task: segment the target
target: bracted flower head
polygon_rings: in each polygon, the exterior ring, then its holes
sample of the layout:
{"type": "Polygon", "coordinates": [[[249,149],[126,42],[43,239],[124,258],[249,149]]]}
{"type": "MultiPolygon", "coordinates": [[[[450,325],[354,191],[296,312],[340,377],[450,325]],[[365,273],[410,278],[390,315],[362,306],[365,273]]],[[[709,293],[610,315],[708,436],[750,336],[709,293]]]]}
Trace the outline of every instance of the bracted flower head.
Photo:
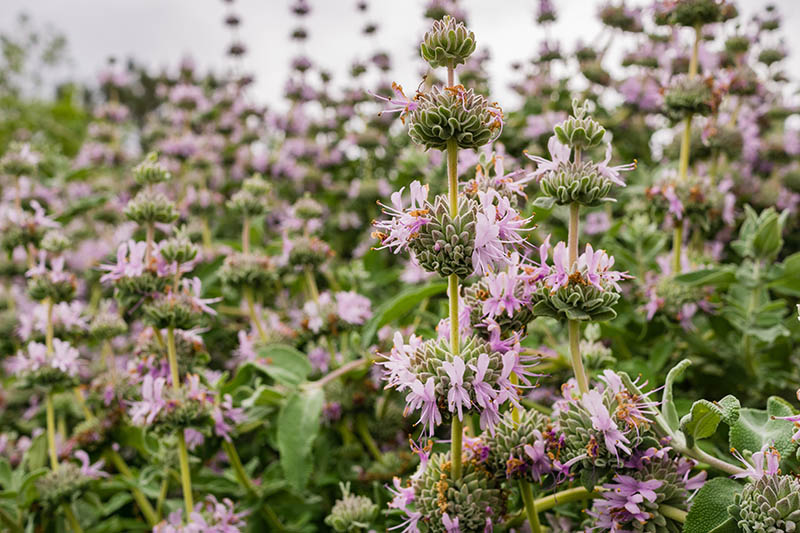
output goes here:
{"type": "Polygon", "coordinates": [[[449,15],[445,15],[442,19],[435,21],[430,29],[424,36],[420,48],[421,56],[429,63],[432,68],[443,67],[455,67],[464,63],[476,49],[475,35],[461,22],[456,20],[449,15]]]}

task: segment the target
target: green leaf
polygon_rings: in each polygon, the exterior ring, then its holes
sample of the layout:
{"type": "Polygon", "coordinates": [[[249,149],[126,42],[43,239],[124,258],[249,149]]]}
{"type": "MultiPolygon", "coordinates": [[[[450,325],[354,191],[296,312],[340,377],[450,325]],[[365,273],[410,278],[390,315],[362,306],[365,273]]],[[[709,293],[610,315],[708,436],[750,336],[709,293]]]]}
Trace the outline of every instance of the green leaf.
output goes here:
{"type": "Polygon", "coordinates": [[[729,430],[729,445],[740,452],[756,453],[766,444],[772,444],[783,457],[789,457],[795,450],[797,446],[791,439],[795,432],[793,423],[785,420],[777,420],[772,417],[792,416],[795,410],[784,400],[775,396],[768,398],[766,411],[748,408],[741,409],[739,419],[729,430]]]}
{"type": "Polygon", "coordinates": [[[731,426],[739,419],[740,403],[736,397],[729,395],[723,398],[718,402],[713,402],[706,400],[699,400],[694,403],[690,411],[681,421],[681,431],[685,434],[689,447],[693,446],[694,441],[710,437],[715,433],[721,421],[731,426]]]}
{"type": "Polygon", "coordinates": [[[692,286],[698,286],[713,285],[717,286],[731,284],[735,279],[735,275],[733,271],[724,267],[708,269],[698,270],[679,275],[673,279],[677,282],[692,286]]]}
{"type": "Polygon", "coordinates": [[[662,397],[662,415],[667,422],[670,428],[674,431],[678,429],[680,423],[677,410],[674,403],[673,394],[673,384],[682,377],[685,371],[691,364],[691,360],[684,359],[672,368],[669,372],[667,376],[662,397]]]}
{"type": "Polygon", "coordinates": [[[277,430],[277,442],[281,465],[288,481],[296,488],[300,490],[306,485],[312,469],[313,461],[310,456],[313,444],[319,430],[324,396],[322,390],[318,388],[310,388],[300,392],[295,392],[289,398],[279,414],[277,430]]]}
{"type": "MultiPolygon", "coordinates": [[[[683,529],[683,533],[708,533],[720,527],[727,522],[730,517],[727,511],[728,506],[734,503],[735,496],[742,491],[742,486],[732,479],[722,477],[711,479],[695,495],[692,506],[688,513],[683,529]]],[[[738,531],[735,529],[729,530],[721,529],[720,533],[724,531],[738,531]]]]}
{"type": "Polygon", "coordinates": [[[305,381],[312,369],[311,365],[306,355],[290,346],[284,345],[277,344],[270,345],[259,351],[259,355],[262,359],[266,359],[266,364],[257,366],[276,381],[283,384],[295,386],[305,381]]]}
{"type": "Polygon", "coordinates": [[[402,316],[417,306],[421,301],[446,291],[447,287],[447,283],[443,282],[439,282],[419,287],[413,287],[403,291],[377,308],[372,319],[364,326],[362,341],[362,347],[367,348],[370,344],[378,329],[402,316]]]}

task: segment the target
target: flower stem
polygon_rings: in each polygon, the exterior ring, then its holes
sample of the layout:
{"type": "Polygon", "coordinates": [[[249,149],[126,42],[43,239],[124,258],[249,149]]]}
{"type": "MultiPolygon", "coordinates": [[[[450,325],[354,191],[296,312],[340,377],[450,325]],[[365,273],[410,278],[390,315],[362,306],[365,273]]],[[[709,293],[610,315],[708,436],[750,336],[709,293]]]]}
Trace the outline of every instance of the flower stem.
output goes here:
{"type": "Polygon", "coordinates": [[[573,369],[581,394],[588,392],[588,378],[584,367],[580,350],[580,323],[575,320],[569,320],[568,325],[569,343],[570,347],[571,361],[573,369]]]}
{"type": "Polygon", "coordinates": [[[53,302],[52,298],[48,297],[45,301],[47,315],[46,324],[46,351],[48,356],[52,355],[53,353],[54,326],[53,325],[53,302]]]}
{"type": "Polygon", "coordinates": [[[163,504],[166,499],[169,488],[169,481],[170,477],[169,475],[165,475],[160,488],[158,499],[156,505],[156,514],[157,522],[161,521],[162,514],[163,504]]]}
{"type": "Polygon", "coordinates": [[[462,446],[463,424],[461,420],[454,416],[451,423],[451,474],[453,480],[460,480],[462,473],[462,446]]]}
{"type": "Polygon", "coordinates": [[[663,504],[659,506],[659,513],[665,517],[676,521],[681,523],[685,523],[687,516],[687,512],[669,505],[663,505],[663,504]]]}
{"type": "Polygon", "coordinates": [[[314,275],[309,268],[305,268],[305,279],[308,291],[310,296],[314,302],[318,302],[319,298],[319,292],[314,275]]]}
{"type": "Polygon", "coordinates": [[[356,417],[356,430],[361,439],[368,450],[375,460],[382,463],[382,454],[369,431],[367,424],[367,417],[362,413],[356,417]]]}
{"type": "Polygon", "coordinates": [[[230,462],[236,476],[239,481],[249,493],[256,495],[256,487],[245,470],[237,451],[234,445],[226,440],[223,440],[222,445],[225,452],[230,462]]]}
{"type": "Polygon", "coordinates": [[[266,333],[255,309],[253,292],[251,287],[245,287],[243,291],[248,307],[249,315],[256,328],[262,342],[266,343],[268,340],[266,333]]]}
{"type": "Polygon", "coordinates": [[[558,505],[564,504],[597,497],[600,495],[600,488],[596,487],[592,492],[583,487],[577,487],[568,489],[534,500],[535,507],[539,513],[550,509],[558,505]]]}
{"type": "MultiPolygon", "coordinates": [[[[688,170],[690,151],[691,132],[692,114],[686,117],[681,143],[679,162],[679,173],[678,180],[682,183],[688,179],[688,170]]],[[[681,264],[683,233],[683,228],[682,221],[678,220],[675,227],[673,237],[673,274],[678,274],[681,270],[681,264]]],[[[689,79],[693,79],[697,74],[698,67],[699,45],[701,34],[700,27],[695,27],[695,39],[690,60],[688,75],[689,79]]]]}
{"type": "Polygon", "coordinates": [[[58,459],[55,440],[55,421],[53,399],[53,395],[52,391],[48,391],[46,395],[46,410],[47,432],[47,438],[50,461],[52,470],[58,470],[58,459]]]}
{"type": "MultiPolygon", "coordinates": [[[[451,274],[448,278],[450,337],[450,344],[451,352],[455,357],[459,352],[459,283],[457,274],[451,274]]],[[[447,166],[450,215],[453,219],[458,215],[458,181],[457,170],[458,148],[455,138],[450,138],[447,142],[447,166]]],[[[462,471],[462,438],[463,428],[462,421],[453,416],[451,431],[451,448],[452,476],[454,480],[460,479],[462,471]]],[[[452,87],[453,81],[453,67],[448,65],[448,82],[452,87]]]]}
{"type": "Polygon", "coordinates": [[[146,226],[146,237],[145,260],[145,268],[149,267],[150,263],[151,256],[153,244],[155,228],[153,222],[148,222],[146,226]]]}
{"type": "MultiPolygon", "coordinates": [[[[130,491],[139,508],[150,526],[154,526],[158,521],[156,513],[149,501],[139,488],[131,487],[130,491]]],[[[135,479],[132,472],[123,459],[120,454],[111,448],[106,450],[105,454],[124,477],[131,481],[135,479]]]]}
{"type": "Polygon", "coordinates": [[[244,254],[248,255],[250,252],[250,217],[245,216],[243,220],[242,229],[242,250],[244,254]]]}
{"type": "Polygon", "coordinates": [[[193,510],[193,503],[191,477],[189,463],[187,448],[183,430],[178,431],[178,444],[179,458],[181,473],[181,480],[184,503],[186,512],[185,516],[187,521],[193,510]]]}
{"type": "Polygon", "coordinates": [[[322,387],[341,376],[370,363],[371,359],[367,357],[349,362],[341,366],[335,370],[329,373],[319,380],[306,383],[305,386],[312,388],[318,388],[322,387]]]}
{"type": "Polygon", "coordinates": [[[520,480],[520,490],[528,519],[532,533],[541,533],[541,527],[535,502],[533,496],[531,483],[525,480],[520,480]]]}
{"type": "Polygon", "coordinates": [[[71,507],[70,503],[63,503],[63,510],[73,532],[74,533],[82,533],[83,531],[71,507]]]}
{"type": "MultiPolygon", "coordinates": [[[[572,366],[581,394],[588,392],[588,381],[582,358],[580,351],[580,324],[575,320],[568,320],[568,330],[571,360],[572,366]]],[[[579,227],[579,222],[580,206],[576,203],[571,203],[569,207],[568,247],[570,270],[571,271],[575,268],[578,259],[579,227]]],[[[575,155],[575,160],[580,161],[580,153],[576,148],[575,155]]]]}
{"type": "Polygon", "coordinates": [[[167,330],[167,344],[168,360],[172,382],[173,389],[177,391],[180,387],[180,379],[177,359],[175,338],[174,331],[174,327],[170,326],[167,330]]]}

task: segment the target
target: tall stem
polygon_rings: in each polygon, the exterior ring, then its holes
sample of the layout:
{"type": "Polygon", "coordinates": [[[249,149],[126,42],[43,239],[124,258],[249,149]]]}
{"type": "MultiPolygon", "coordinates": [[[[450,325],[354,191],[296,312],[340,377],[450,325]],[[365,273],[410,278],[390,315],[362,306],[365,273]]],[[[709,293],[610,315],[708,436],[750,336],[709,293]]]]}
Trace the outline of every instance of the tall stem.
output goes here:
{"type": "Polygon", "coordinates": [[[188,453],[184,434],[183,430],[179,430],[178,435],[178,442],[179,460],[181,472],[181,482],[187,521],[193,511],[193,507],[192,487],[188,453]]]}
{"type": "Polygon", "coordinates": [[[548,510],[558,505],[564,504],[597,497],[600,495],[599,487],[595,487],[594,491],[590,491],[583,487],[567,489],[535,500],[536,509],[540,512],[548,510]]]}
{"type": "MultiPolygon", "coordinates": [[[[460,352],[459,341],[459,283],[457,274],[451,274],[448,278],[450,337],[450,345],[451,353],[455,356],[460,352]]],[[[452,218],[458,217],[458,181],[457,170],[458,148],[455,138],[450,138],[447,142],[447,165],[450,214],[452,218]]],[[[451,473],[454,480],[460,479],[462,472],[462,442],[463,426],[462,421],[453,416],[451,431],[451,473]]],[[[452,85],[454,76],[452,67],[448,65],[448,83],[452,85]]]]}
{"type": "Polygon", "coordinates": [[[267,343],[268,338],[260,319],[255,309],[253,292],[251,287],[245,287],[243,292],[247,302],[249,315],[256,328],[262,342],[267,343]]]}
{"type": "Polygon", "coordinates": [[[520,480],[520,490],[528,519],[532,533],[541,533],[541,526],[538,515],[534,498],[533,499],[532,486],[527,480],[520,480]]]}
{"type": "Polygon", "coordinates": [[[69,502],[63,503],[63,510],[73,532],[74,533],[82,533],[83,531],[73,511],[69,502]]]}
{"type": "MultiPolygon", "coordinates": [[[[574,320],[568,320],[568,330],[571,362],[574,374],[578,383],[579,389],[582,395],[588,391],[588,380],[580,351],[580,325],[578,321],[574,320]]],[[[579,227],[579,216],[580,206],[576,203],[570,203],[568,246],[570,272],[574,269],[578,259],[579,227]]],[[[576,150],[575,158],[577,162],[580,160],[580,152],[576,150]]]]}
{"type": "Polygon", "coordinates": [[[674,520],[681,523],[685,523],[687,516],[687,512],[669,505],[660,505],[658,509],[660,514],[667,518],[674,520]]]}
{"type": "Polygon", "coordinates": [[[180,387],[180,379],[177,359],[174,327],[170,326],[167,330],[167,343],[168,361],[170,369],[170,373],[172,381],[173,389],[177,391],[180,387]]]}
{"type": "MultiPolygon", "coordinates": [[[[681,143],[679,162],[679,182],[684,183],[688,178],[688,169],[690,153],[690,149],[692,114],[686,117],[681,143]]],[[[678,220],[675,227],[673,237],[673,273],[678,274],[681,270],[681,264],[683,233],[683,226],[682,221],[678,220]]],[[[697,75],[698,67],[699,45],[701,34],[701,27],[695,27],[695,38],[689,66],[688,78],[692,79],[697,75]]]]}
{"type": "MultiPolygon", "coordinates": [[[[132,486],[130,490],[133,497],[142,513],[150,526],[154,526],[158,521],[156,513],[149,501],[140,489],[132,486]]],[[[132,472],[118,452],[110,448],[106,451],[106,455],[122,475],[126,478],[131,481],[135,479],[132,472]]]]}
{"type": "Polygon", "coordinates": [[[146,238],[145,261],[145,267],[149,267],[150,263],[154,237],[154,225],[152,222],[148,222],[146,226],[146,238]]]}
{"type": "Polygon", "coordinates": [[[243,220],[242,231],[242,249],[244,254],[250,254],[250,217],[245,216],[243,220]]]}
{"type": "Polygon", "coordinates": [[[46,395],[46,410],[47,432],[47,440],[51,467],[54,471],[58,469],[58,458],[55,439],[55,421],[53,399],[53,395],[52,391],[48,391],[46,395]]]}

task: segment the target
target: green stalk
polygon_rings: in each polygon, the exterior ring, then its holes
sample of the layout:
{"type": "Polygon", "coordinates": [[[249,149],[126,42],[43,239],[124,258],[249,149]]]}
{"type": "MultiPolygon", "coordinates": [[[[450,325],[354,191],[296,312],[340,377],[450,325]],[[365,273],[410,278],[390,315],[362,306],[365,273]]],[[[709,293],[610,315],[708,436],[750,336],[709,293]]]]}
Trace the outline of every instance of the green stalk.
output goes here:
{"type": "MultiPolygon", "coordinates": [[[[679,182],[685,182],[688,178],[688,170],[690,151],[690,142],[692,117],[691,113],[685,120],[685,124],[681,142],[679,162],[679,182]]],[[[681,270],[681,263],[683,232],[683,226],[682,221],[676,221],[673,238],[673,273],[678,274],[681,270]]],[[[690,62],[688,75],[689,79],[693,79],[697,75],[699,43],[701,36],[700,27],[695,27],[695,39],[690,62]]]]}
{"type": "Polygon", "coordinates": [[[367,424],[367,420],[364,414],[362,413],[356,416],[356,430],[361,439],[368,450],[376,461],[382,462],[382,454],[369,431],[367,424]]]}
{"type": "MultiPolygon", "coordinates": [[[[178,432],[178,447],[182,489],[186,512],[186,520],[193,511],[193,504],[191,478],[188,453],[184,433],[182,430],[178,432]]],[[[174,331],[174,327],[170,326],[167,330],[167,346],[168,356],[173,388],[177,392],[180,388],[180,379],[177,360],[174,331]]]]}
{"type": "MultiPolygon", "coordinates": [[[[751,288],[747,311],[747,317],[753,317],[758,306],[760,290],[760,263],[756,260],[753,269],[753,278],[756,284],[751,288]]],[[[756,371],[752,342],[752,337],[746,332],[743,337],[743,350],[745,361],[745,367],[749,375],[755,377],[756,371]]]]}
{"type": "Polygon", "coordinates": [[[174,331],[174,327],[170,326],[167,330],[167,344],[168,360],[173,388],[176,392],[180,387],[180,379],[177,359],[175,338],[174,331]]]}
{"type": "Polygon", "coordinates": [[[68,522],[69,522],[70,526],[74,533],[82,533],[83,531],[69,503],[63,503],[63,509],[68,522]]]}
{"type": "Polygon", "coordinates": [[[542,529],[539,519],[535,501],[533,496],[531,483],[525,480],[520,480],[520,490],[528,519],[532,533],[541,533],[542,529]]]}
{"type": "Polygon", "coordinates": [[[47,432],[47,438],[50,461],[52,470],[58,470],[58,459],[55,440],[55,421],[53,399],[53,393],[49,390],[46,395],[46,410],[47,432]]]}
{"type": "MultiPolygon", "coordinates": [[[[451,353],[456,356],[459,352],[459,286],[457,274],[451,274],[448,278],[450,337],[451,353]]],[[[447,161],[449,204],[451,217],[455,218],[458,214],[458,185],[457,166],[458,148],[455,138],[450,138],[447,142],[447,161]]],[[[453,480],[460,479],[462,472],[462,442],[463,426],[462,421],[453,416],[451,431],[451,472],[453,480]]],[[[453,67],[448,65],[448,81],[452,86],[453,72],[453,67]]]]}
{"type": "MultiPolygon", "coordinates": [[[[568,329],[571,363],[581,394],[588,392],[588,380],[580,351],[580,325],[578,321],[574,320],[568,320],[568,329]]],[[[568,248],[570,270],[574,269],[578,259],[580,208],[579,204],[575,203],[571,203],[569,207],[568,248]]],[[[575,161],[580,162],[580,151],[575,149],[575,161]]]]}
{"type": "Polygon", "coordinates": [[[262,342],[266,343],[269,341],[260,319],[255,309],[253,292],[251,287],[245,287],[243,290],[245,298],[247,302],[250,320],[254,323],[260,338],[262,342]]]}
{"type": "Polygon", "coordinates": [[[542,512],[550,509],[558,505],[564,504],[587,499],[591,499],[600,496],[601,492],[600,487],[596,487],[592,492],[583,487],[578,487],[567,489],[533,501],[538,512],[542,512]]]}
{"type": "MultiPolygon", "coordinates": [[[[230,461],[231,465],[238,480],[251,495],[258,497],[257,488],[245,470],[234,444],[223,439],[223,448],[230,461]]],[[[275,513],[267,503],[262,500],[260,512],[265,519],[272,527],[274,531],[285,531],[285,528],[275,513]]]]}
{"type": "MultiPolygon", "coordinates": [[[[149,526],[154,526],[159,522],[156,512],[145,495],[136,487],[131,487],[130,490],[133,497],[146,519],[149,526]]],[[[105,454],[124,477],[131,481],[135,479],[134,475],[123,459],[120,454],[111,448],[108,448],[105,454]]]]}
{"type": "Polygon", "coordinates": [[[179,431],[178,436],[178,444],[179,458],[181,473],[181,481],[183,496],[186,512],[186,519],[188,520],[189,515],[193,512],[193,502],[191,478],[188,454],[184,433],[183,431],[179,431]]]}
{"type": "Polygon", "coordinates": [[[242,250],[245,255],[249,255],[250,251],[250,221],[249,217],[245,216],[243,220],[242,229],[242,250]]]}
{"type": "Polygon", "coordinates": [[[687,512],[677,508],[667,505],[659,505],[659,513],[665,517],[676,521],[681,523],[685,523],[687,516],[687,512]]]}
{"type": "Polygon", "coordinates": [[[169,474],[165,475],[161,485],[155,511],[156,513],[156,518],[157,522],[161,521],[162,516],[163,504],[166,499],[169,487],[169,474]]]}

